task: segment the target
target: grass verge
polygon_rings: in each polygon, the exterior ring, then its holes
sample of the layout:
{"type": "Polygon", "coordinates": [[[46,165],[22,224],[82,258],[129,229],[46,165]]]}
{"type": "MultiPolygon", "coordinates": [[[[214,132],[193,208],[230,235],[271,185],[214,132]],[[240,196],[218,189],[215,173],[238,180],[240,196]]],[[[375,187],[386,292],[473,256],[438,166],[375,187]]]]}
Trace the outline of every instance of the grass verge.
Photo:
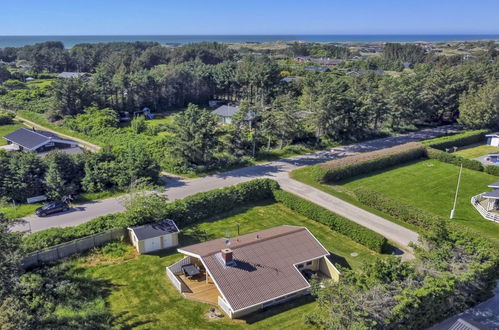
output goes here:
{"type": "MultiPolygon", "coordinates": [[[[292,173],[292,177],[345,200],[374,213],[372,209],[358,202],[350,193],[352,189],[362,186],[426,211],[448,219],[453,203],[459,168],[453,165],[434,160],[424,160],[395,167],[382,171],[376,172],[334,184],[323,184],[312,182],[308,174],[307,168],[300,169],[292,173]]],[[[493,241],[499,242],[499,225],[482,217],[470,203],[471,197],[485,191],[489,191],[488,184],[497,181],[497,177],[486,173],[467,169],[463,169],[455,216],[452,221],[466,226],[480,235],[493,241]]],[[[379,215],[411,229],[417,229],[389,216],[377,211],[379,215]]]]}

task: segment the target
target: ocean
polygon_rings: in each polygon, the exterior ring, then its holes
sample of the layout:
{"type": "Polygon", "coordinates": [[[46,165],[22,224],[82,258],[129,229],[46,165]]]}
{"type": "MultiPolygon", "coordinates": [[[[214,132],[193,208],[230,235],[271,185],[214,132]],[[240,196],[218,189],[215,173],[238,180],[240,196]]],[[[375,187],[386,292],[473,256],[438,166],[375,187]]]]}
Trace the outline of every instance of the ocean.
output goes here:
{"type": "Polygon", "coordinates": [[[207,41],[212,41],[230,43],[243,43],[247,42],[256,43],[281,41],[332,42],[412,42],[419,41],[434,42],[499,39],[499,35],[439,35],[436,34],[432,35],[135,35],[85,36],[81,35],[77,36],[0,36],[0,48],[7,47],[19,47],[47,41],[62,41],[66,48],[70,48],[79,43],[118,42],[151,41],[158,42],[162,44],[183,44],[207,41]]]}

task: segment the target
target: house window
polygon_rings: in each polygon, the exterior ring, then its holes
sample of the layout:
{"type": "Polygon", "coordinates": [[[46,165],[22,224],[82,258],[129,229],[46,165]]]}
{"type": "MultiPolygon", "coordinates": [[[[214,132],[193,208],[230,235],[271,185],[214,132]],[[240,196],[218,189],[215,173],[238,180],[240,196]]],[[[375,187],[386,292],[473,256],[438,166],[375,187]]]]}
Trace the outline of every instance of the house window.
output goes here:
{"type": "Polygon", "coordinates": [[[307,261],[309,262],[306,262],[307,267],[308,266],[312,265],[312,261],[307,261]]]}

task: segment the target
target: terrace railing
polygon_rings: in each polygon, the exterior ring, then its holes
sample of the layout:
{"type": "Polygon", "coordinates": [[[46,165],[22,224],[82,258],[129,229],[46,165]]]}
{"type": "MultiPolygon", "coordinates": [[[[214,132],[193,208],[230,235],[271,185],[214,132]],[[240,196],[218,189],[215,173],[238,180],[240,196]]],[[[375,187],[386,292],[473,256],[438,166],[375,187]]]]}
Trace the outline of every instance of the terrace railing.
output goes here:
{"type": "Polygon", "coordinates": [[[480,194],[472,197],[471,199],[471,203],[484,218],[499,223],[499,214],[493,213],[488,211],[482,206],[480,202],[484,200],[483,195],[486,193],[482,193],[480,194]]]}
{"type": "Polygon", "coordinates": [[[166,267],[166,274],[167,276],[175,287],[176,287],[179,292],[184,292],[188,291],[188,289],[184,283],[177,277],[177,275],[182,274],[182,266],[186,265],[191,263],[191,259],[188,256],[173,264],[168,267],[166,267]]]}

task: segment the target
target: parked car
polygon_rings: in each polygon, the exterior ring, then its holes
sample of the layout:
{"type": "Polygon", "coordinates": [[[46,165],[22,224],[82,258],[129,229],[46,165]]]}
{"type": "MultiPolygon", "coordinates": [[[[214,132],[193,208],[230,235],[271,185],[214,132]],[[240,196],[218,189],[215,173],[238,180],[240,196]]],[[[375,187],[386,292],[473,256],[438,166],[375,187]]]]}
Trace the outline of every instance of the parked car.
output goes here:
{"type": "Polygon", "coordinates": [[[50,214],[67,211],[69,208],[68,204],[65,202],[56,202],[48,204],[47,204],[37,209],[36,210],[35,212],[37,216],[42,217],[50,214]]]}

